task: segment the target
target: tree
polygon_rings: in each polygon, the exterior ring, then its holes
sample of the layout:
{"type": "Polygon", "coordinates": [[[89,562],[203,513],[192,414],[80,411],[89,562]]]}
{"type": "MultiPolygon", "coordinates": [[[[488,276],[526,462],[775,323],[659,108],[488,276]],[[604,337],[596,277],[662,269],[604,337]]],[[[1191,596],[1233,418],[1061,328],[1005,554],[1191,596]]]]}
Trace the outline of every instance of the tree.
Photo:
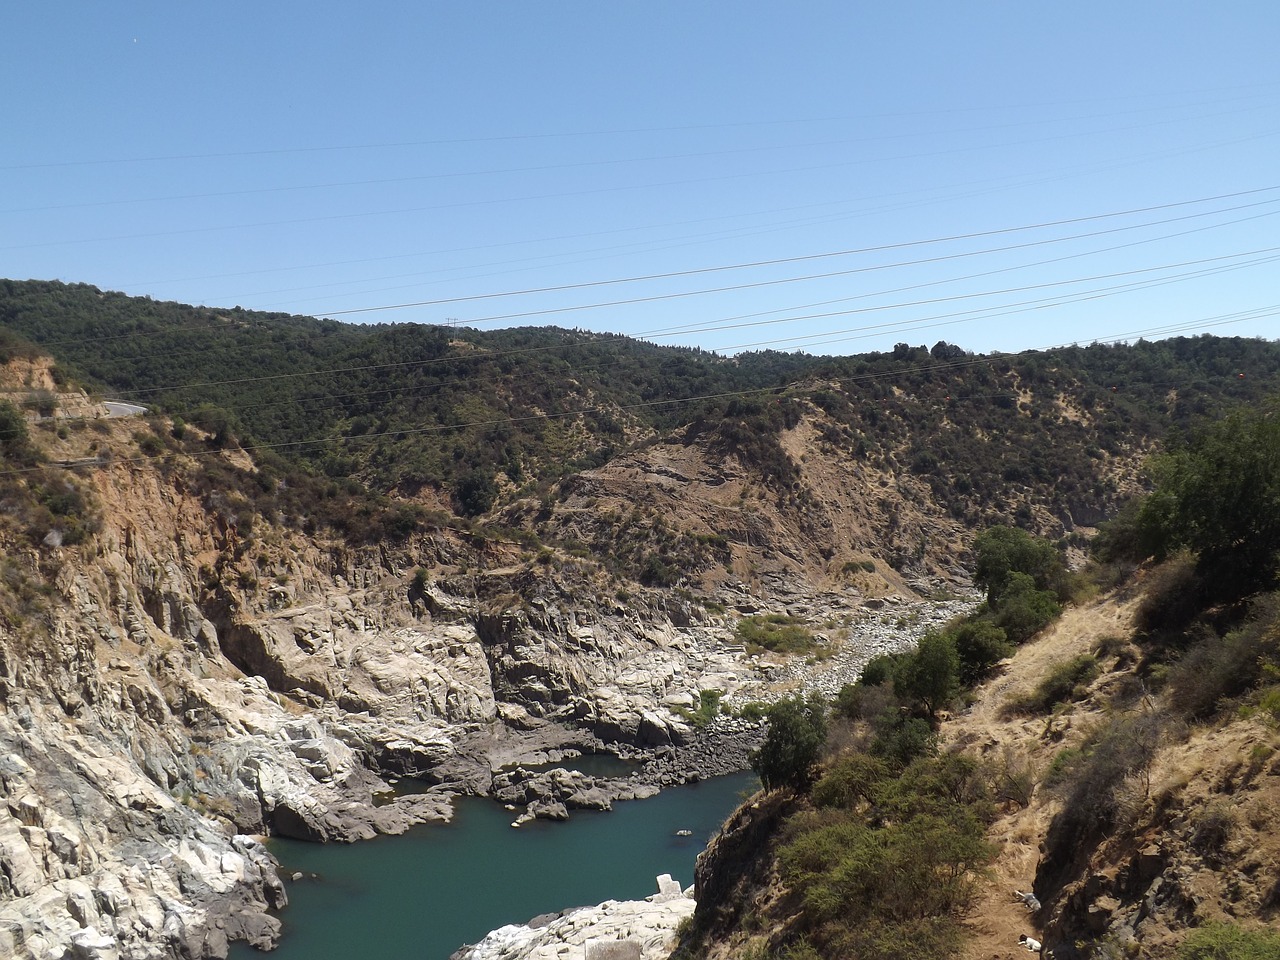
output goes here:
{"type": "Polygon", "coordinates": [[[1061,608],[1050,591],[1038,589],[1031,575],[1015,572],[1009,576],[998,608],[995,613],[995,622],[1013,643],[1022,643],[1051,622],[1061,613],[1061,608]]]}
{"type": "Polygon", "coordinates": [[[461,477],[456,484],[455,495],[460,511],[464,516],[473,517],[483,514],[491,507],[497,496],[497,488],[493,477],[482,470],[472,470],[461,477]]]}
{"type": "Polygon", "coordinates": [[[894,691],[901,699],[916,703],[932,718],[938,709],[954,695],[958,688],[960,662],[954,640],[948,633],[931,632],[922,637],[914,654],[902,659],[894,676],[894,691]]]}
{"type": "Polygon", "coordinates": [[[770,707],[767,714],[768,730],[765,741],[751,756],[752,768],[760,777],[765,789],[770,790],[786,787],[802,791],[808,789],[813,779],[812,772],[826,739],[826,716],[825,705],[820,697],[812,695],[806,699],[795,697],[782,700],[770,707]]]}
{"type": "Polygon", "coordinates": [[[0,454],[11,463],[25,465],[35,462],[38,458],[37,452],[31,443],[26,421],[20,412],[9,401],[0,401],[0,454]]]}
{"type": "Polygon", "coordinates": [[[969,620],[950,631],[959,657],[959,681],[965,686],[973,686],[985,679],[996,663],[1012,654],[1013,648],[1003,628],[984,618],[969,620]]]}
{"type": "Polygon", "coordinates": [[[1050,543],[1033,537],[1024,530],[1003,526],[994,526],[977,536],[974,546],[977,557],[974,578],[975,584],[987,590],[989,606],[997,608],[1014,573],[1022,573],[1031,576],[1037,589],[1044,590],[1054,587],[1062,574],[1062,562],[1056,550],[1050,543]]]}
{"type": "Polygon", "coordinates": [[[1152,459],[1149,469],[1156,486],[1141,508],[1139,522],[1144,542],[1159,559],[1184,546],[1198,554],[1197,567],[1213,591],[1223,597],[1240,596],[1271,585],[1276,580],[1280,545],[1280,409],[1274,403],[1262,410],[1237,412],[1196,435],[1185,447],[1152,459]]]}

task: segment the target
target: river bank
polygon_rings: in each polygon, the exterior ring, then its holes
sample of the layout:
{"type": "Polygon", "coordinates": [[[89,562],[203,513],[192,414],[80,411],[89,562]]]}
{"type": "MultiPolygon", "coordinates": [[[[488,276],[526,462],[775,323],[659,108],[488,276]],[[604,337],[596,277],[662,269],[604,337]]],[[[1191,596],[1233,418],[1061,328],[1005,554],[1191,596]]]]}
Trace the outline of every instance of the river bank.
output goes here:
{"type": "MultiPolygon", "coordinates": [[[[380,837],[360,844],[342,845],[273,840],[269,847],[282,864],[287,886],[291,906],[280,914],[284,932],[274,956],[280,960],[347,960],[354,956],[406,957],[445,960],[463,945],[477,943],[491,931],[541,915],[611,900],[642,900],[653,892],[655,876],[669,874],[686,887],[692,883],[694,861],[726,817],[758,783],[748,772],[671,787],[648,799],[617,805],[612,812],[578,811],[564,824],[540,820],[513,831],[510,812],[488,798],[458,797],[452,822],[420,824],[400,837],[380,837]]],[[[244,945],[234,945],[230,957],[241,960],[262,956],[244,945]]]]}

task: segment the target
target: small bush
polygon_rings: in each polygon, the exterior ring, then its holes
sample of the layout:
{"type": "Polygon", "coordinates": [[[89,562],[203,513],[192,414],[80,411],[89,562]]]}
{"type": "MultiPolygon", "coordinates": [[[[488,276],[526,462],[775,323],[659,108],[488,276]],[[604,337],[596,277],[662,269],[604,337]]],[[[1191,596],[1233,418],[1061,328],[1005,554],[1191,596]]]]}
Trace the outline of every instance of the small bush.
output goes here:
{"type": "Polygon", "coordinates": [[[1247,929],[1232,923],[1212,923],[1191,933],[1179,949],[1178,960],[1280,960],[1280,931],[1265,929],[1247,929]]]}
{"type": "Polygon", "coordinates": [[[1134,499],[1125,503],[1115,517],[1100,524],[1097,534],[1090,545],[1091,555],[1104,566],[1127,562],[1140,562],[1150,555],[1151,550],[1145,541],[1140,521],[1141,500],[1134,499]]]}
{"type": "Polygon", "coordinates": [[[1043,784],[1047,787],[1056,787],[1065,781],[1071,774],[1076,766],[1084,760],[1084,753],[1077,747],[1066,747],[1055,755],[1043,777],[1043,784]]]}
{"type": "Polygon", "coordinates": [[[851,810],[874,801],[879,786],[890,777],[890,769],[880,758],[862,753],[852,753],[837,760],[814,786],[811,797],[817,807],[837,807],[851,810]]]}
{"type": "Polygon", "coordinates": [[[1098,667],[1096,658],[1088,653],[1054,666],[1031,693],[1010,703],[1011,709],[1024,712],[1047,712],[1060,703],[1083,697],[1089,684],[1097,677],[1098,667]]]}
{"type": "Polygon", "coordinates": [[[993,799],[999,802],[1014,803],[1021,807],[1027,807],[1034,793],[1036,784],[1034,775],[1030,766],[1025,759],[1017,755],[1006,745],[999,758],[987,762],[987,775],[993,799]]]}
{"type": "Polygon", "coordinates": [[[1166,718],[1157,712],[1114,717],[1091,737],[1080,761],[1074,764],[1057,788],[1063,799],[1062,809],[1054,818],[1046,834],[1045,853],[1035,882],[1052,886],[1060,881],[1072,863],[1089,850],[1092,844],[1114,825],[1120,812],[1120,793],[1126,782],[1133,783],[1135,778],[1142,782],[1144,796],[1146,788],[1145,777],[1164,733],[1166,718]]]}
{"type": "Polygon", "coordinates": [[[1123,657],[1129,649],[1129,641],[1121,635],[1115,634],[1107,634],[1097,639],[1094,645],[1094,654],[1099,657],[1123,657]]]}
{"type": "Polygon", "coordinates": [[[1280,721],[1280,688],[1273,687],[1263,692],[1259,698],[1258,706],[1271,721],[1280,721]]]}
{"type": "Polygon", "coordinates": [[[680,709],[677,712],[697,729],[703,729],[709,726],[721,712],[721,703],[723,696],[723,691],[715,689],[699,691],[699,704],[695,710],[680,709]]]}
{"type": "Polygon", "coordinates": [[[882,654],[873,658],[864,666],[859,681],[863,686],[880,686],[891,680],[896,670],[896,665],[902,655],[882,654]]]}
{"type": "Polygon", "coordinates": [[[29,465],[38,459],[37,451],[31,443],[26,421],[20,412],[9,401],[0,401],[0,456],[17,465],[29,465]]]}
{"type": "Polygon", "coordinates": [[[1203,856],[1210,859],[1220,854],[1237,826],[1235,811],[1223,801],[1215,801],[1210,803],[1202,810],[1197,818],[1191,841],[1193,848],[1203,856]]]}
{"type": "Polygon", "coordinates": [[[142,454],[147,457],[156,457],[160,455],[164,452],[164,446],[160,439],[153,434],[149,433],[140,433],[135,435],[135,439],[142,454]]]}
{"type": "Polygon", "coordinates": [[[838,693],[834,709],[837,714],[852,720],[872,721],[888,711],[896,708],[897,702],[891,686],[887,684],[870,686],[859,683],[845,685],[838,693]]]}
{"type": "Polygon", "coordinates": [[[987,619],[975,619],[964,623],[950,631],[959,657],[959,678],[962,685],[973,686],[989,676],[998,662],[1012,655],[1014,649],[1003,629],[987,619]]]}
{"type": "Polygon", "coordinates": [[[1001,600],[995,610],[995,623],[1004,630],[1009,640],[1016,644],[1022,643],[1049,624],[1061,614],[1061,608],[1051,591],[1038,589],[1034,581],[1028,574],[1014,573],[1008,577],[1001,600]]]}
{"type": "Polygon", "coordinates": [[[905,717],[895,713],[889,713],[882,716],[876,725],[876,733],[871,748],[873,754],[882,758],[896,769],[903,769],[919,757],[928,756],[937,751],[937,736],[932,727],[927,721],[919,718],[905,717]]]}
{"type": "Polygon", "coordinates": [[[800,619],[782,614],[744,617],[736,626],[736,635],[747,647],[749,652],[757,652],[761,649],[787,654],[802,654],[811,652],[817,646],[813,635],[800,619]]]}
{"type": "Polygon", "coordinates": [[[1184,718],[1197,719],[1209,716],[1223,703],[1248,692],[1280,664],[1280,596],[1271,594],[1255,602],[1251,611],[1251,619],[1242,627],[1221,638],[1212,635],[1198,641],[1167,672],[1167,685],[1170,707],[1184,718]]]}
{"type": "Polygon", "coordinates": [[[1196,559],[1186,550],[1176,553],[1152,570],[1146,579],[1144,595],[1135,612],[1135,625],[1141,633],[1175,632],[1189,624],[1202,607],[1200,583],[1196,570],[1196,559]]]}

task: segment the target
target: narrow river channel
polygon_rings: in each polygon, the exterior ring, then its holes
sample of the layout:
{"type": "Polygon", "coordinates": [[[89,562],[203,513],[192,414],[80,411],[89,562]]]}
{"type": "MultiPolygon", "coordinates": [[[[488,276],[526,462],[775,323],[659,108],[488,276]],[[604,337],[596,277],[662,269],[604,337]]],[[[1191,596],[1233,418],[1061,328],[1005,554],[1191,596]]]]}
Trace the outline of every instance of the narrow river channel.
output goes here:
{"type": "Polygon", "coordinates": [[[444,960],[462,944],[475,942],[492,929],[542,914],[613,899],[641,899],[656,891],[655,876],[669,872],[686,887],[692,883],[694,859],[741,798],[759,785],[753,774],[742,773],[669,789],[650,799],[618,803],[612,812],[574,811],[568,823],[535,822],[515,830],[509,826],[514,814],[488,799],[460,798],[453,823],[421,825],[402,837],[385,837],[350,845],[273,841],[270,846],[283,865],[283,874],[304,873],[304,880],[286,881],[291,904],[281,914],[285,932],[279,949],[266,956],[240,944],[232,949],[232,960],[269,957],[280,960],[347,960],[376,957],[444,960]]]}

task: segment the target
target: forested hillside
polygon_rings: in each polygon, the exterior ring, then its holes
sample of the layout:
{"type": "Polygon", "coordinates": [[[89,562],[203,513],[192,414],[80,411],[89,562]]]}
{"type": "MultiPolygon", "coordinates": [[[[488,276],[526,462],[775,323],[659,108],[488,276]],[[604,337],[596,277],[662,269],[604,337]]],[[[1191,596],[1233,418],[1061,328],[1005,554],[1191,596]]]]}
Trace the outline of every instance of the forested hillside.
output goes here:
{"type": "Polygon", "coordinates": [[[728,357],[612,336],[541,327],[491,331],[409,324],[361,326],[303,317],[187,306],[53,282],[0,281],[0,327],[10,356],[38,348],[56,357],[58,376],[114,398],[130,400],[201,428],[218,444],[257,446],[256,457],[323,497],[353,493],[392,494],[475,516],[522,496],[548,494],[555,482],[658,438],[702,446],[713,456],[732,458],[778,491],[794,487],[800,465],[782,450],[779,437],[805,417],[814,423],[823,444],[845,456],[920,478],[943,508],[970,525],[999,518],[1035,527],[1032,506],[1065,518],[1067,527],[1095,522],[1113,509],[1133,470],[1121,467],[1156,439],[1226,405],[1255,400],[1280,388],[1280,345],[1265,341],[1204,337],[982,357],[941,341],[930,348],[900,344],[891,352],[837,358],[761,351],[728,357]],[[314,481],[341,480],[341,489],[314,481]]]}

